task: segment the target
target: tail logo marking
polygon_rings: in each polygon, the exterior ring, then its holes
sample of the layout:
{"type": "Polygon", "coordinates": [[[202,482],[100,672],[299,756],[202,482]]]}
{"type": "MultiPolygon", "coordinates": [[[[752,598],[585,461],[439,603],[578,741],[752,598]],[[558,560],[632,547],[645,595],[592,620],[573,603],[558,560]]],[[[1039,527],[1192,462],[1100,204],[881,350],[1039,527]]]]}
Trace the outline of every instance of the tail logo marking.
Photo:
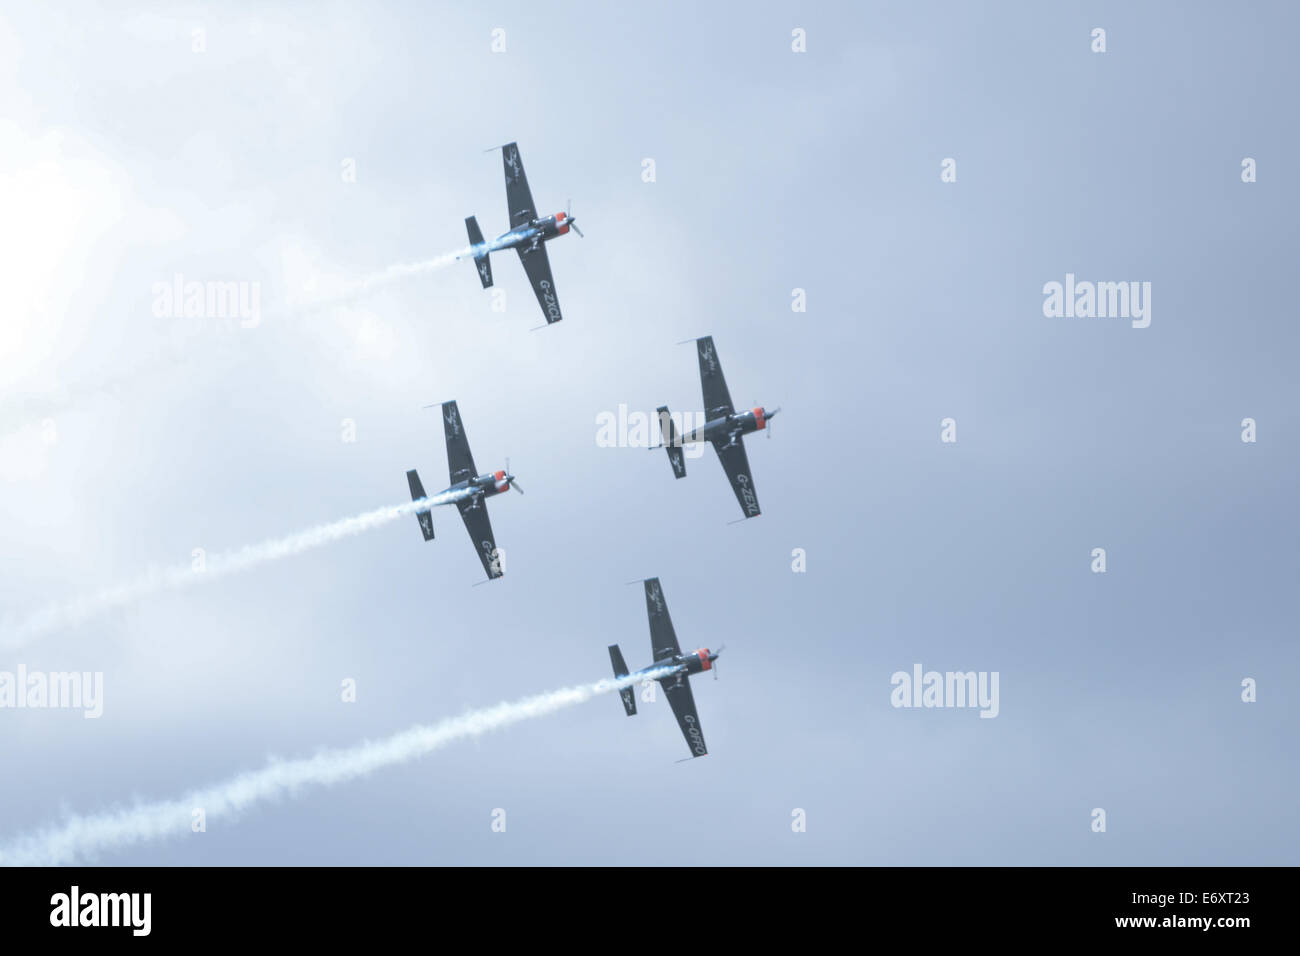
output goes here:
{"type": "Polygon", "coordinates": [[[664,605],[660,588],[658,584],[651,584],[648,592],[648,596],[655,605],[656,613],[664,613],[664,605]]]}
{"type": "Polygon", "coordinates": [[[716,373],[717,367],[713,347],[711,343],[701,346],[700,351],[700,356],[704,361],[708,363],[710,373],[716,373]]]}

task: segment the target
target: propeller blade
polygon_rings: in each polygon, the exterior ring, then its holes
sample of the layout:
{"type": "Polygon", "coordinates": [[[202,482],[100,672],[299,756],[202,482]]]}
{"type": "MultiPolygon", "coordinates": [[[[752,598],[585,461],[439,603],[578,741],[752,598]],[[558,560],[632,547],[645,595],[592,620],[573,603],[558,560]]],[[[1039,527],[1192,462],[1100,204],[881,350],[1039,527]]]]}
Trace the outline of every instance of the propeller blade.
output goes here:
{"type": "Polygon", "coordinates": [[[522,489],[516,486],[515,479],[510,467],[510,459],[507,457],[505,461],[506,468],[505,468],[508,487],[518,491],[521,495],[524,493],[522,489]]]}
{"type": "Polygon", "coordinates": [[[767,437],[769,441],[772,436],[772,423],[771,421],[780,410],[779,406],[766,413],[766,423],[767,437]]]}
{"type": "Polygon", "coordinates": [[[518,486],[517,482],[513,478],[508,482],[511,488],[517,491],[522,495],[524,493],[522,488],[518,486]]]}
{"type": "Polygon", "coordinates": [[[585,237],[580,228],[578,228],[573,220],[571,209],[571,199],[569,199],[566,204],[566,217],[569,227],[581,238],[585,238],[585,237]]]}

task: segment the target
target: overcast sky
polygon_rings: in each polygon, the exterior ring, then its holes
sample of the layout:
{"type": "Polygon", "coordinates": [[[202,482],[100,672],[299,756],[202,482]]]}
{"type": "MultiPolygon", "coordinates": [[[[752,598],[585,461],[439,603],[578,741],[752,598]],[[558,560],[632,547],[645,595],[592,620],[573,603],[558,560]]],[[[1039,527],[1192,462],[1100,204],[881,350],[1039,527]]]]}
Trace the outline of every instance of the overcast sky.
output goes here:
{"type": "Polygon", "coordinates": [[[692,681],[710,756],[677,764],[688,752],[663,696],[629,720],[614,695],[185,835],[101,856],[123,864],[1280,864],[1297,862],[1297,413],[1295,12],[1288,4],[969,4],[267,4],[5,5],[0,29],[0,618],[169,566],[404,500],[409,467],[434,491],[447,483],[438,401],[457,399],[480,470],[511,466],[527,492],[488,503],[507,575],[488,585],[454,509],[435,512],[436,541],[424,544],[414,518],[201,587],[155,596],[0,655],[0,670],[102,671],[105,713],[0,709],[0,843],[75,812],[176,795],[282,758],[358,743],[474,708],[608,675],[611,642],[635,668],[651,662],[644,597],[626,581],[658,575],[683,648],[726,645],[717,680],[692,681]],[[711,333],[737,406],[782,406],[771,435],[746,440],[763,516],[744,523],[711,448],[676,482],[665,454],[596,444],[601,412],[701,409],[696,357],[678,341],[711,333]],[[503,313],[466,263],[400,280],[340,306],[291,313],[295,297],[459,249],[469,214],[492,236],[509,225],[497,144],[517,140],[540,212],[572,207],[584,231],[548,246],[565,321],[546,330],[515,255],[493,256],[503,313]],[[1000,712],[892,707],[891,674],[923,670],[998,672],[1000,712]],[[260,323],[157,316],[154,284],[186,280],[258,283],[260,323]],[[1150,320],[1045,317],[1043,287],[1078,280],[1150,283],[1150,320]]]}

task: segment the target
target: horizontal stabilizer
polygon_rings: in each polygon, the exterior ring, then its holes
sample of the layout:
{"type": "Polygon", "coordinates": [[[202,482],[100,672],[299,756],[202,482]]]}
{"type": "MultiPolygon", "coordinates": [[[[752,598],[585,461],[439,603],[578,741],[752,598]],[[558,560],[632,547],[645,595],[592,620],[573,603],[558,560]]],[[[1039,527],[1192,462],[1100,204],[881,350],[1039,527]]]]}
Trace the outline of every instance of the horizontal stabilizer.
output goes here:
{"type": "MultiPolygon", "coordinates": [[[[612,645],[608,648],[616,679],[621,679],[628,676],[628,670],[618,645],[612,645]]],[[[636,711],[634,691],[632,687],[625,687],[620,689],[620,696],[626,712],[628,716],[634,716],[636,711]]]]}
{"type": "Polygon", "coordinates": [[[489,254],[486,250],[484,237],[475,217],[471,216],[465,220],[470,243],[475,251],[474,258],[483,288],[490,288],[493,283],[489,254]]]}
{"type": "Polygon", "coordinates": [[[684,454],[681,442],[667,407],[657,408],[662,444],[666,449],[676,478],[680,479],[686,476],[686,472],[684,454]]]}
{"type": "MultiPolygon", "coordinates": [[[[416,514],[424,540],[429,541],[434,539],[434,530],[431,511],[427,509],[417,512],[416,514]]],[[[416,470],[411,470],[407,472],[408,483],[413,501],[417,501],[428,498],[416,470]]]]}

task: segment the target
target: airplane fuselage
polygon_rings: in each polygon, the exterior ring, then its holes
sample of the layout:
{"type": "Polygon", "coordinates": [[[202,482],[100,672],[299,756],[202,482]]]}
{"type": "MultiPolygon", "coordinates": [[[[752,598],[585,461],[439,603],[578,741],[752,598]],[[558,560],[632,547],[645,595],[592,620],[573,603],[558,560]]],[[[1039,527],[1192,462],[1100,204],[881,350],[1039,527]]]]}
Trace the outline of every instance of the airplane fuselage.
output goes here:
{"type": "Polygon", "coordinates": [[[683,443],[708,442],[720,442],[724,444],[734,444],[741,436],[765,429],[768,418],[776,412],[769,413],[761,406],[749,410],[737,412],[708,421],[704,425],[679,439],[683,443]]]}
{"type": "Polygon", "coordinates": [[[503,234],[491,243],[492,251],[517,248],[525,250],[534,249],[541,243],[568,233],[570,229],[566,213],[560,212],[551,216],[532,220],[503,234]]]}
{"type": "MultiPolygon", "coordinates": [[[[459,491],[472,491],[472,506],[477,508],[484,499],[503,493],[509,489],[510,478],[505,470],[499,470],[494,472],[467,479],[450,486],[441,495],[445,495],[459,491]]],[[[463,499],[454,499],[443,504],[451,504],[463,499]]]]}
{"type": "Polygon", "coordinates": [[[719,655],[706,647],[697,650],[658,660],[651,665],[636,672],[631,676],[656,675],[652,678],[660,681],[674,679],[676,674],[683,672],[690,676],[712,668],[712,663],[719,655]],[[669,673],[656,673],[670,668],[669,673]]]}

